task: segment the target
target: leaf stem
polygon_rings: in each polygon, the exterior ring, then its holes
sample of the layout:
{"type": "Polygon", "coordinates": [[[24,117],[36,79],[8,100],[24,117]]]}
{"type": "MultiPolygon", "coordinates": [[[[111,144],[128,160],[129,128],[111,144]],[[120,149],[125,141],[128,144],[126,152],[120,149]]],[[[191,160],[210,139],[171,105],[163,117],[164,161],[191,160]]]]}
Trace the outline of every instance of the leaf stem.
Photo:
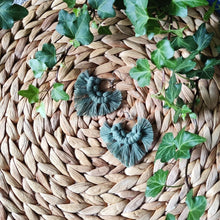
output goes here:
{"type": "Polygon", "coordinates": [[[178,76],[184,79],[189,81],[189,78],[185,77],[178,73],[176,73],[178,76]]]}
{"type": "Polygon", "coordinates": [[[160,19],[153,17],[149,17],[149,20],[153,20],[160,21],[160,19]]]}

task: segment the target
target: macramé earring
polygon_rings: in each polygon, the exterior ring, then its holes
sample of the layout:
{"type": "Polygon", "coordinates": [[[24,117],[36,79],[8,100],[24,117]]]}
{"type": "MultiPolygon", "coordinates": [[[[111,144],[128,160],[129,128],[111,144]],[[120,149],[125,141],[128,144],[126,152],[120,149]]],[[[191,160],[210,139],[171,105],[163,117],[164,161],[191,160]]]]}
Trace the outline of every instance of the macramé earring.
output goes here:
{"type": "Polygon", "coordinates": [[[117,91],[105,91],[107,92],[100,91],[100,87],[101,79],[96,77],[90,76],[87,70],[79,75],[75,84],[74,98],[75,106],[78,116],[88,115],[89,116],[99,116],[108,114],[118,109],[121,103],[122,97],[121,92],[116,90],[117,91]]]}
{"type": "Polygon", "coordinates": [[[103,126],[100,131],[101,138],[106,142],[108,150],[127,167],[132,166],[138,163],[144,156],[149,149],[152,143],[153,139],[153,131],[152,126],[147,119],[141,118],[143,119],[138,119],[138,123],[134,126],[130,132],[126,132],[123,128],[123,124],[121,123],[116,124],[111,127],[106,123],[103,126]]]}

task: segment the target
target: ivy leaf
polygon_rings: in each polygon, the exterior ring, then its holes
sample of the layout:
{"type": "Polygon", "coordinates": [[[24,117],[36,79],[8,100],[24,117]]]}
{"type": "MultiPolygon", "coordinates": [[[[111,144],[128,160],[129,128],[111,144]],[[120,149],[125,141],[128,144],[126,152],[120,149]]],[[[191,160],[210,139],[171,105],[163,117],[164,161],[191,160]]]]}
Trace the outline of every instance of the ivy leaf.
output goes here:
{"type": "Polygon", "coordinates": [[[166,215],[166,219],[164,220],[175,220],[175,216],[169,213],[166,215]]]}
{"type": "Polygon", "coordinates": [[[165,185],[167,179],[168,173],[168,171],[164,171],[161,169],[154,174],[154,175],[148,179],[147,183],[147,187],[145,193],[146,196],[149,197],[156,197],[162,190],[165,185]]]}
{"type": "Polygon", "coordinates": [[[200,70],[196,70],[186,73],[187,77],[192,77],[197,76],[201,79],[212,79],[215,71],[214,66],[216,65],[220,65],[220,60],[213,59],[209,59],[205,62],[205,66],[201,69],[200,70]]]}
{"type": "Polygon", "coordinates": [[[161,162],[167,162],[171,159],[174,158],[176,150],[175,141],[174,143],[174,138],[173,134],[169,132],[165,134],[160,145],[157,151],[155,160],[160,159],[161,159],[161,162]]]}
{"type": "Polygon", "coordinates": [[[96,22],[94,21],[92,21],[91,26],[92,28],[97,29],[98,29],[98,26],[96,22]]]}
{"type": "MultiPolygon", "coordinates": [[[[170,79],[169,83],[169,87],[165,90],[165,96],[161,95],[163,94],[157,95],[154,96],[154,97],[160,100],[165,102],[164,105],[165,108],[172,108],[175,110],[174,119],[174,123],[176,123],[177,122],[180,115],[184,121],[187,114],[193,118],[196,116],[188,106],[184,104],[183,100],[179,97],[180,91],[181,93],[181,89],[182,83],[176,84],[176,79],[175,74],[173,74],[170,79]]],[[[173,65],[177,64],[176,60],[168,60],[173,64],[170,64],[174,66],[173,69],[175,69],[175,66],[173,65]]],[[[166,62],[166,67],[167,65],[167,60],[166,62]]]]}
{"type": "Polygon", "coordinates": [[[39,114],[40,112],[40,115],[44,118],[46,118],[45,107],[44,103],[42,101],[36,108],[36,110],[39,114]]]}
{"type": "Polygon", "coordinates": [[[39,101],[39,89],[32,85],[29,85],[29,86],[28,90],[22,90],[18,91],[18,94],[24,97],[28,98],[29,103],[35,103],[39,101]]]}
{"type": "Polygon", "coordinates": [[[167,88],[165,92],[165,96],[168,101],[168,102],[173,103],[175,99],[179,96],[181,89],[182,84],[181,83],[177,84],[176,83],[176,79],[175,74],[173,74],[170,79],[169,83],[169,87],[167,88]]]}
{"type": "Polygon", "coordinates": [[[53,90],[51,91],[51,95],[52,99],[54,99],[57,103],[60,100],[67,100],[65,101],[69,100],[69,95],[63,90],[64,86],[63,84],[59,83],[55,83],[53,86],[53,90]]]}
{"type": "Polygon", "coordinates": [[[27,9],[17,4],[13,4],[13,0],[5,0],[0,2],[0,27],[4,29],[9,29],[13,27],[14,21],[20,20],[21,19],[25,17],[28,13],[27,9]]]}
{"type": "Polygon", "coordinates": [[[80,42],[75,39],[71,40],[70,39],[70,44],[71,44],[76,48],[80,46],[80,42]]]}
{"type": "Polygon", "coordinates": [[[184,121],[185,119],[185,118],[188,113],[193,114],[195,114],[191,112],[193,111],[186,105],[183,105],[181,109],[181,113],[180,111],[181,115],[181,117],[182,117],[184,121]]]}
{"type": "Polygon", "coordinates": [[[174,119],[174,123],[178,123],[177,122],[181,113],[181,109],[177,109],[176,111],[175,109],[174,119]]]}
{"type": "Polygon", "coordinates": [[[98,29],[98,33],[102,35],[102,34],[107,35],[112,35],[111,30],[110,32],[109,26],[100,26],[98,29]]]}
{"type": "Polygon", "coordinates": [[[164,135],[164,136],[156,154],[156,158],[154,159],[161,159],[161,162],[168,162],[170,159],[175,158],[173,159],[183,158],[187,159],[190,158],[190,149],[197,145],[202,143],[206,141],[207,140],[203,137],[199,136],[199,135],[188,132],[183,128],[178,134],[175,138],[174,138],[172,133],[168,133],[164,135]]]}
{"type": "Polygon", "coordinates": [[[218,0],[215,0],[211,6],[211,8],[210,6],[208,10],[205,14],[203,18],[205,20],[203,21],[208,21],[210,18],[211,14],[213,14],[215,10],[216,5],[218,0]]]}
{"type": "Polygon", "coordinates": [[[205,65],[202,72],[199,75],[200,78],[207,79],[212,79],[215,71],[214,66],[219,65],[220,65],[220,60],[212,59],[208,59],[205,63],[205,65]]]}
{"type": "Polygon", "coordinates": [[[197,50],[200,51],[201,51],[209,46],[210,43],[212,39],[213,35],[213,33],[208,33],[205,26],[205,23],[201,24],[196,32],[193,36],[194,41],[196,42],[198,46],[197,50]]]}
{"type": "Polygon", "coordinates": [[[89,5],[93,8],[98,10],[97,11],[97,12],[100,18],[103,19],[110,17],[115,17],[116,15],[115,11],[113,7],[113,5],[115,1],[116,0],[98,0],[100,1],[94,0],[88,0],[89,5]]]}
{"type": "Polygon", "coordinates": [[[43,74],[44,72],[47,68],[47,66],[45,65],[46,64],[36,59],[32,59],[30,60],[29,61],[29,65],[31,68],[34,74],[35,78],[40,78],[43,74]]]}
{"type": "Polygon", "coordinates": [[[187,193],[186,203],[189,209],[189,212],[187,220],[199,220],[202,215],[204,214],[206,207],[207,202],[205,197],[203,196],[199,196],[193,197],[193,193],[192,189],[187,193]]]}
{"type": "Polygon", "coordinates": [[[61,34],[61,35],[65,35],[65,36],[70,38],[73,39],[75,38],[75,34],[74,31],[75,27],[74,22],[76,21],[76,17],[75,13],[69,13],[63,9],[59,11],[58,22],[57,26],[56,27],[57,32],[61,34]]]}
{"type": "Polygon", "coordinates": [[[69,8],[74,8],[76,1],[77,0],[64,0],[62,1],[66,2],[69,8]]]}
{"type": "Polygon", "coordinates": [[[126,7],[126,9],[125,11],[132,24],[133,24],[135,28],[135,32],[136,36],[138,36],[145,35],[147,32],[147,23],[149,19],[149,17],[147,11],[148,0],[124,0],[124,3],[126,7]]]}
{"type": "Polygon", "coordinates": [[[177,60],[177,64],[174,70],[177,73],[185,74],[192,70],[196,66],[196,62],[195,62],[191,60],[186,58],[185,60],[183,57],[179,57],[177,60]]]}
{"type": "Polygon", "coordinates": [[[40,61],[45,64],[46,64],[47,67],[51,68],[55,65],[57,61],[56,54],[56,50],[53,44],[47,43],[49,44],[44,44],[42,48],[42,51],[37,51],[35,55],[35,58],[39,61],[40,61]]]}
{"type": "Polygon", "coordinates": [[[184,38],[180,37],[177,36],[177,37],[172,38],[171,42],[171,46],[172,46],[174,50],[177,50],[181,48],[185,48],[189,51],[191,52],[197,49],[198,46],[193,37],[194,36],[188,36],[184,38]]]}
{"type": "Polygon", "coordinates": [[[78,41],[83,45],[87,45],[91,43],[93,40],[93,36],[91,32],[90,33],[90,28],[89,23],[91,18],[88,12],[87,7],[88,6],[84,5],[78,17],[73,13],[69,13],[64,10],[60,10],[58,20],[58,25],[56,26],[56,30],[62,35],[64,35],[72,39],[76,39],[78,41]]]}
{"type": "Polygon", "coordinates": [[[202,143],[206,141],[207,140],[203,137],[199,136],[199,135],[188,132],[183,128],[178,134],[175,139],[175,144],[178,150],[177,150],[175,155],[175,159],[181,158],[185,158],[186,159],[190,158],[190,149],[197,145],[202,143]]]}
{"type": "Polygon", "coordinates": [[[193,112],[189,113],[190,118],[192,119],[196,119],[197,117],[198,116],[194,113],[193,112]]]}
{"type": "Polygon", "coordinates": [[[161,30],[160,24],[159,21],[153,20],[149,20],[147,24],[146,24],[148,39],[150,40],[152,39],[154,35],[160,34],[161,30]]]}
{"type": "Polygon", "coordinates": [[[79,17],[81,10],[81,8],[79,7],[77,8],[73,8],[73,12],[77,18],[78,17],[79,17]]]}
{"type": "Polygon", "coordinates": [[[169,59],[173,57],[174,53],[174,49],[172,48],[169,40],[163,39],[165,40],[162,40],[157,43],[157,48],[159,49],[154,50],[151,54],[151,58],[153,62],[159,69],[165,65],[167,59],[169,59]]]}
{"type": "Polygon", "coordinates": [[[138,84],[141,87],[145,87],[143,86],[149,85],[151,77],[151,73],[150,66],[147,59],[138,59],[137,62],[137,66],[132,68],[130,71],[130,75],[133,79],[137,80],[138,84]]]}
{"type": "Polygon", "coordinates": [[[187,6],[190,7],[196,7],[208,5],[208,1],[206,0],[192,0],[194,1],[190,0],[172,0],[170,4],[169,9],[170,9],[169,12],[170,15],[174,15],[182,17],[186,17],[187,15],[187,6]]]}

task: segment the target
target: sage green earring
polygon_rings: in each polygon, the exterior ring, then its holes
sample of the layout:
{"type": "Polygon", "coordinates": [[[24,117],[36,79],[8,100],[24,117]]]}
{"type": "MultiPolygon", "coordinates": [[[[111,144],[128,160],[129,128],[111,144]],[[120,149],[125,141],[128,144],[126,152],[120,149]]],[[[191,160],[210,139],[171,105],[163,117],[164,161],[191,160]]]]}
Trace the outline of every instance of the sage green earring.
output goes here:
{"type": "Polygon", "coordinates": [[[92,76],[89,75],[88,71],[85,71],[79,75],[75,84],[74,99],[75,106],[77,113],[78,116],[88,115],[89,116],[99,116],[108,114],[118,109],[121,104],[122,97],[121,92],[117,90],[113,91],[108,91],[104,92],[100,90],[100,84],[102,80],[102,79],[92,76]]]}
{"type": "Polygon", "coordinates": [[[108,150],[127,167],[132,166],[138,163],[145,155],[148,151],[153,141],[153,131],[151,123],[147,119],[141,118],[143,119],[138,119],[137,123],[130,132],[126,132],[123,127],[123,123],[114,124],[111,128],[106,122],[103,126],[100,131],[100,135],[102,139],[106,142],[108,150]]]}

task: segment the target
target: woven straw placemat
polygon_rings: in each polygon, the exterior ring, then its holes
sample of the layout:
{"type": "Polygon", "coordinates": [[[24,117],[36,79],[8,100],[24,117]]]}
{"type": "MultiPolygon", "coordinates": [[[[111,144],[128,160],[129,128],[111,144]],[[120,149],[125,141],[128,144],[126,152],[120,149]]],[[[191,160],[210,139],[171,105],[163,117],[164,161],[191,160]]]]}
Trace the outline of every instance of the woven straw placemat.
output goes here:
{"type": "MultiPolygon", "coordinates": [[[[219,101],[220,79],[220,71],[216,70],[214,80],[199,80],[200,103],[195,110],[198,115],[198,121],[197,126],[188,118],[173,125],[172,119],[174,112],[163,108],[159,100],[153,99],[151,95],[157,93],[161,88],[163,79],[168,82],[170,72],[155,71],[149,87],[140,88],[129,76],[129,71],[138,58],[149,58],[150,52],[156,48],[156,42],[163,36],[157,36],[151,42],[145,36],[136,38],[129,22],[123,12],[117,12],[117,17],[105,20],[105,25],[109,25],[113,35],[104,36],[96,35],[94,42],[87,46],[81,46],[76,49],[72,47],[65,58],[65,65],[59,69],[58,80],[64,84],[66,90],[70,97],[70,101],[54,102],[48,93],[44,98],[47,116],[45,120],[36,112],[35,105],[28,103],[27,99],[18,95],[18,90],[27,89],[29,84],[37,85],[41,90],[49,89],[54,82],[59,63],[49,74],[44,74],[42,79],[35,80],[32,72],[27,64],[28,60],[34,57],[35,52],[41,49],[44,43],[52,42],[56,46],[58,56],[62,56],[70,45],[68,38],[60,36],[55,30],[60,9],[66,8],[66,4],[61,0],[50,1],[42,0],[33,0],[25,5],[30,13],[21,21],[16,22],[12,30],[0,30],[0,170],[0,220],[15,219],[76,220],[80,219],[91,220],[105,219],[110,220],[134,219],[149,220],[164,220],[167,212],[174,214],[180,219],[187,219],[187,208],[184,201],[187,193],[187,188],[185,184],[178,188],[168,188],[155,198],[146,198],[144,194],[148,178],[152,176],[154,172],[161,168],[169,170],[167,185],[180,185],[184,183],[186,160],[182,159],[165,164],[158,161],[154,164],[155,154],[162,137],[167,131],[175,134],[184,126],[189,130],[207,138],[206,142],[194,149],[189,163],[188,174],[196,195],[205,195],[207,199],[207,206],[205,214],[201,219],[220,220],[220,182],[219,178],[220,166],[220,106],[219,101]],[[154,126],[155,136],[151,152],[146,155],[141,163],[135,166],[126,168],[110,154],[100,136],[99,132],[100,128],[107,119],[109,124],[127,120],[129,126],[138,117],[148,118],[154,126]],[[74,84],[79,73],[87,69],[98,76],[112,80],[112,86],[122,91],[123,101],[119,110],[105,116],[92,118],[87,116],[78,117],[74,109],[73,94],[74,84]]],[[[187,25],[186,34],[193,34],[202,22],[202,18],[205,12],[205,8],[199,8],[195,10],[189,10],[189,16],[179,21],[180,27],[187,25]]],[[[208,31],[215,33],[214,40],[215,44],[219,45],[219,22],[216,16],[212,15],[210,21],[207,25],[208,31]]],[[[191,103],[195,94],[187,86],[183,86],[181,96],[185,100],[191,103]]],[[[208,55],[217,56],[213,46],[205,51],[208,55]]],[[[183,49],[182,56],[186,55],[183,49]]]]}

